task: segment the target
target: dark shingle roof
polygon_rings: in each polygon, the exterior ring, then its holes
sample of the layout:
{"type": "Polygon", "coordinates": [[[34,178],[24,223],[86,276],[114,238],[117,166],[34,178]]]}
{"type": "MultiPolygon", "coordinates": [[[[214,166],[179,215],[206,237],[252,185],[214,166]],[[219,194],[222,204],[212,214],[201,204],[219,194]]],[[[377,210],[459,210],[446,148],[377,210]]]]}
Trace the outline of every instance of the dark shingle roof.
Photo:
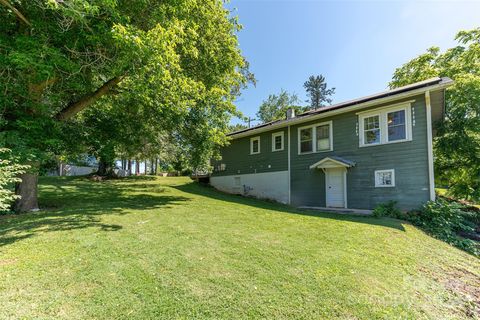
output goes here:
{"type": "Polygon", "coordinates": [[[289,122],[319,114],[367,102],[401,94],[406,92],[413,91],[418,89],[440,84],[448,84],[453,82],[450,78],[444,77],[443,78],[437,77],[390,90],[385,91],[371,95],[356,99],[347,101],[313,110],[308,111],[298,115],[292,119],[278,120],[266,123],[249,128],[229,133],[228,136],[235,135],[257,129],[264,128],[285,122],[289,122]]]}

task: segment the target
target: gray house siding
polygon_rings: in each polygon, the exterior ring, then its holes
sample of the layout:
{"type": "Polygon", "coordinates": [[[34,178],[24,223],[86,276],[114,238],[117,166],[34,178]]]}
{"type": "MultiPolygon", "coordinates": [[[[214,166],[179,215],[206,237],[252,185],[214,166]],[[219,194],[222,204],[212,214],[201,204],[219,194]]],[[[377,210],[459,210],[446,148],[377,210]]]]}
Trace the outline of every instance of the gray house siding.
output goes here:
{"type": "Polygon", "coordinates": [[[222,160],[212,162],[214,166],[220,164],[225,164],[225,171],[214,171],[213,176],[222,176],[244,174],[260,173],[267,172],[284,171],[288,170],[288,143],[287,128],[284,128],[238,139],[232,140],[230,145],[221,149],[222,160]],[[284,150],[272,152],[272,134],[284,131],[284,150]],[[260,136],[260,154],[250,154],[250,138],[260,136]]]}
{"type": "MultiPolygon", "coordinates": [[[[412,140],[403,142],[363,147],[359,147],[359,133],[357,110],[290,126],[290,173],[283,178],[289,180],[290,196],[290,203],[295,206],[311,206],[326,207],[325,173],[321,170],[308,168],[313,164],[328,156],[337,156],[355,162],[355,166],[347,169],[346,180],[347,208],[370,209],[381,203],[391,200],[397,201],[399,207],[406,210],[416,208],[429,199],[428,157],[426,111],[425,98],[422,93],[417,96],[365,108],[360,111],[365,111],[385,107],[406,101],[415,100],[412,104],[412,140]],[[298,128],[332,120],[333,151],[298,155],[298,128]],[[388,170],[395,169],[395,187],[375,187],[374,170],[388,170]]],[[[225,171],[214,170],[212,177],[233,176],[244,175],[267,173],[284,172],[288,171],[288,127],[250,135],[232,140],[230,145],[222,149],[222,160],[213,162],[214,166],[224,163],[225,171]],[[280,131],[284,132],[284,150],[272,152],[272,134],[280,131]],[[250,138],[260,136],[260,154],[250,155],[250,138]]],[[[433,109],[443,107],[438,104],[433,109]]]]}
{"type": "MultiPolygon", "coordinates": [[[[405,209],[412,209],[429,200],[428,165],[425,100],[423,95],[418,95],[412,105],[415,116],[415,124],[412,128],[412,141],[365,147],[359,147],[359,136],[357,136],[357,128],[358,114],[352,112],[297,125],[291,127],[291,205],[326,207],[325,176],[322,170],[314,169],[309,169],[309,166],[328,156],[338,156],[356,162],[355,167],[349,168],[347,172],[347,207],[361,209],[373,209],[377,204],[391,200],[397,201],[400,208],[405,209]],[[298,155],[298,128],[311,124],[332,120],[333,128],[333,151],[298,155]],[[396,186],[389,188],[375,188],[374,177],[374,170],[395,169],[396,186]]],[[[369,109],[383,107],[378,105],[369,109]]]]}

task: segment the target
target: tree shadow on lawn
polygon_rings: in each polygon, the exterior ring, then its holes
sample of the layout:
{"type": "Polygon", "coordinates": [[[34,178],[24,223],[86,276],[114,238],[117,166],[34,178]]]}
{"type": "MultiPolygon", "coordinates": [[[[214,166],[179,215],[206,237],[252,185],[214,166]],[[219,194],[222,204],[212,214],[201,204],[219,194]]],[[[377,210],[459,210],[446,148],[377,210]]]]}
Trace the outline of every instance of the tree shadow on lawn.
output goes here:
{"type": "Polygon", "coordinates": [[[84,179],[76,179],[45,179],[42,184],[39,199],[41,211],[34,213],[21,214],[17,215],[0,216],[0,247],[47,232],[63,231],[90,228],[97,228],[102,231],[116,231],[122,229],[121,225],[102,223],[102,216],[131,214],[128,210],[148,210],[162,208],[170,208],[191,199],[185,197],[167,195],[163,194],[164,189],[151,185],[151,190],[144,184],[115,185],[103,182],[94,182],[84,179]]]}
{"type": "Polygon", "coordinates": [[[178,186],[172,186],[172,187],[184,192],[198,195],[224,201],[251,206],[258,208],[277,211],[281,213],[295,214],[299,215],[317,217],[336,220],[367,224],[393,228],[402,231],[406,231],[402,224],[406,222],[390,218],[381,218],[381,219],[368,216],[363,216],[347,214],[329,213],[315,210],[301,209],[271,201],[263,200],[224,193],[215,189],[212,187],[193,182],[178,186]]]}

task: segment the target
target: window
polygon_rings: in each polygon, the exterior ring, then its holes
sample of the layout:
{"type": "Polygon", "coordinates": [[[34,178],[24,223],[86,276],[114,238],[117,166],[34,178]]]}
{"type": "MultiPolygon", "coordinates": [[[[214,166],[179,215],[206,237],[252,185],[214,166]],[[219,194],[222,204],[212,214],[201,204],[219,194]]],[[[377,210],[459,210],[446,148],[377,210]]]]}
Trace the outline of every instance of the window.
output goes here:
{"type": "Polygon", "coordinates": [[[327,122],[299,128],[298,134],[299,154],[318,152],[332,151],[333,146],[332,135],[332,121],[327,122]]]}
{"type": "Polygon", "coordinates": [[[283,131],[281,132],[273,133],[272,136],[272,151],[280,151],[284,149],[284,133],[283,131]]]}
{"type": "Polygon", "coordinates": [[[300,132],[300,153],[305,153],[314,151],[313,150],[313,128],[309,128],[301,129],[300,132]]]}
{"type": "Polygon", "coordinates": [[[395,176],[394,169],[391,169],[387,170],[379,170],[375,171],[375,187],[394,187],[395,185],[395,176]]]}
{"type": "Polygon", "coordinates": [[[405,110],[396,111],[387,113],[388,136],[388,141],[393,141],[402,140],[406,138],[406,133],[405,114],[405,110]]]}
{"type": "Polygon", "coordinates": [[[366,146],[408,141],[412,141],[411,110],[411,101],[396,106],[384,108],[377,110],[358,113],[359,117],[359,126],[360,146],[366,146]]]}
{"type": "Polygon", "coordinates": [[[380,143],[380,120],[379,115],[375,115],[373,116],[367,117],[363,119],[364,125],[364,144],[371,144],[380,143]]]}
{"type": "Polygon", "coordinates": [[[331,125],[327,124],[325,125],[317,126],[316,129],[316,137],[317,145],[316,150],[319,151],[323,151],[330,150],[330,126],[331,125]]]}
{"type": "Polygon", "coordinates": [[[260,137],[255,137],[250,139],[250,154],[259,154],[260,152],[260,137]]]}

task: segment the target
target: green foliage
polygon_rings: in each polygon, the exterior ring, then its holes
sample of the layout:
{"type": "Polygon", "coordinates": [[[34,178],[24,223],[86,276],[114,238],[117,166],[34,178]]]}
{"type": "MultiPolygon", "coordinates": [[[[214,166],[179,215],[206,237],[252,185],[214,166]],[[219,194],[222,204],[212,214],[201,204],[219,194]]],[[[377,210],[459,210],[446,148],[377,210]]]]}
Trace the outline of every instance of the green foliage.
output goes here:
{"type": "Polygon", "coordinates": [[[372,214],[376,217],[389,217],[406,220],[419,227],[428,233],[437,238],[457,247],[475,255],[480,255],[480,244],[472,240],[462,237],[461,235],[473,233],[476,231],[476,227],[480,225],[480,211],[476,210],[469,210],[466,206],[454,201],[447,201],[439,197],[436,201],[429,201],[418,211],[403,212],[396,208],[396,201],[389,201],[379,205],[373,210],[372,214]]]}
{"type": "Polygon", "coordinates": [[[4,148],[0,148],[0,212],[9,210],[11,205],[18,197],[14,194],[13,189],[14,184],[21,181],[17,176],[24,173],[28,166],[17,164],[18,159],[11,155],[11,150],[4,148]]]}
{"type": "Polygon", "coordinates": [[[40,161],[58,156],[65,157],[88,151],[109,159],[121,152],[141,156],[147,148],[150,154],[160,138],[151,139],[153,132],[168,132],[187,147],[190,166],[204,166],[220,144],[226,143],[225,135],[230,117],[237,114],[233,101],[248,81],[255,81],[238,46],[237,32],[242,28],[220,0],[182,0],[178,1],[108,0],[43,1],[10,1],[28,19],[29,24],[19,22],[16,15],[4,5],[0,5],[0,73],[2,77],[0,102],[2,142],[23,159],[34,158],[40,161]],[[100,88],[106,89],[99,94],[93,94],[100,88]]]}
{"type": "Polygon", "coordinates": [[[458,45],[441,53],[438,47],[429,48],[427,52],[412,60],[395,70],[390,86],[394,88],[433,77],[438,76],[447,76],[455,81],[454,85],[446,91],[446,106],[445,119],[441,124],[436,124],[438,128],[438,135],[434,140],[436,178],[440,181],[449,185],[449,194],[457,198],[462,198],[475,201],[480,199],[480,28],[472,30],[459,32],[456,37],[458,45]]]}
{"type": "Polygon", "coordinates": [[[308,80],[304,83],[304,87],[310,100],[307,101],[310,105],[309,109],[317,109],[326,105],[324,103],[331,104],[332,100],[331,96],[335,94],[335,88],[327,89],[327,85],[325,77],[322,75],[316,75],[318,76],[311,75],[308,80]]]}
{"type": "Polygon", "coordinates": [[[387,217],[385,216],[399,218],[402,216],[402,212],[396,207],[397,202],[392,200],[389,201],[385,203],[382,203],[376,206],[372,212],[372,214],[376,217],[387,217]]]}
{"type": "Polygon", "coordinates": [[[234,125],[229,125],[228,131],[231,132],[239,131],[245,129],[249,128],[248,127],[247,125],[239,123],[238,123],[234,125]]]}
{"type": "Polygon", "coordinates": [[[459,233],[470,233],[474,232],[480,217],[479,212],[470,211],[466,210],[465,206],[455,202],[450,202],[440,199],[436,201],[431,201],[425,204],[419,212],[413,212],[409,214],[409,220],[414,224],[420,227],[437,238],[473,254],[480,255],[480,245],[474,241],[459,236],[459,233]]]}
{"type": "Polygon", "coordinates": [[[300,100],[296,94],[290,94],[286,91],[282,89],[279,94],[270,94],[268,98],[262,102],[257,113],[258,120],[263,121],[261,122],[266,123],[277,120],[282,120],[286,118],[286,113],[289,108],[294,108],[296,113],[301,113],[305,110],[303,107],[299,106],[300,100]]]}

